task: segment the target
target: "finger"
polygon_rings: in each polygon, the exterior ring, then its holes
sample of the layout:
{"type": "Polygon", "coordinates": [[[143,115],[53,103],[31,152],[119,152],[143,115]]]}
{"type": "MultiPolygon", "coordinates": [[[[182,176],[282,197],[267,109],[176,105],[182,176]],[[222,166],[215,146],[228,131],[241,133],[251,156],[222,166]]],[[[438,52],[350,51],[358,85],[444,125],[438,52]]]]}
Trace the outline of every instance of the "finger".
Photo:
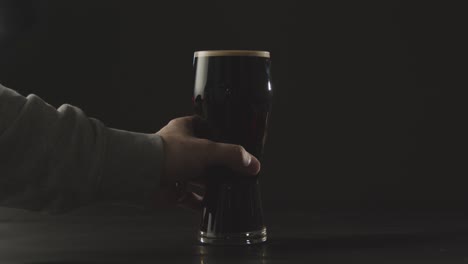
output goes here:
{"type": "Polygon", "coordinates": [[[208,163],[211,165],[221,165],[226,166],[232,169],[246,174],[253,175],[257,175],[260,170],[261,165],[257,158],[252,155],[245,150],[242,146],[238,145],[229,144],[223,143],[215,143],[211,145],[211,149],[208,155],[208,163]]]}
{"type": "Polygon", "coordinates": [[[199,189],[205,190],[206,188],[206,183],[204,181],[200,180],[192,180],[187,183],[189,186],[193,186],[199,189]]]}
{"type": "Polygon", "coordinates": [[[202,203],[203,197],[192,192],[187,192],[178,202],[178,206],[191,210],[195,211],[200,212],[202,207],[202,203]]]}
{"type": "Polygon", "coordinates": [[[206,192],[206,185],[205,183],[189,181],[186,188],[187,192],[192,192],[199,195],[204,196],[206,192]]]}

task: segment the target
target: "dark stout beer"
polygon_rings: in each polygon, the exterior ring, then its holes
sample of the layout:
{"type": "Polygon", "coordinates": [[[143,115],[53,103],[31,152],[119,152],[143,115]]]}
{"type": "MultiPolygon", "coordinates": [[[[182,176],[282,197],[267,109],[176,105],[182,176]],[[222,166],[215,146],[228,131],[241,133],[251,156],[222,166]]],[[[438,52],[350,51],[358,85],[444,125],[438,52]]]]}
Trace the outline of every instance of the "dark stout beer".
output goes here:
{"type": "MultiPolygon", "coordinates": [[[[195,53],[194,60],[195,83],[194,94],[194,104],[195,112],[205,120],[208,127],[209,134],[208,138],[214,141],[241,145],[261,161],[271,106],[270,59],[268,52],[250,51],[204,51],[195,53]]],[[[248,244],[266,241],[266,229],[263,222],[263,217],[258,180],[258,176],[254,177],[240,174],[225,167],[212,167],[207,174],[208,182],[203,204],[203,212],[201,226],[201,242],[208,243],[248,244]]]]}

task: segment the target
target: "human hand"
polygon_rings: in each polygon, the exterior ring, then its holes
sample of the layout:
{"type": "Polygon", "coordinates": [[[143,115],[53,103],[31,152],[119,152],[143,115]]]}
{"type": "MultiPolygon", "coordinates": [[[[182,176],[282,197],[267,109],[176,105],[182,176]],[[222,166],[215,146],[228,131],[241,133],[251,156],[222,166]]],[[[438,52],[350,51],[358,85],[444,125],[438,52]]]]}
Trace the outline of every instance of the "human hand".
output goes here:
{"type": "Polygon", "coordinates": [[[194,131],[195,126],[202,122],[201,118],[196,116],[188,116],[171,120],[166,126],[156,133],[163,139],[165,156],[164,165],[164,170],[161,180],[161,185],[160,198],[167,203],[180,205],[180,206],[196,210],[201,207],[202,197],[194,192],[186,190],[186,185],[193,185],[204,190],[205,185],[204,183],[203,174],[209,167],[218,165],[227,167],[246,175],[257,175],[260,170],[260,161],[245,150],[242,146],[223,143],[217,143],[209,140],[196,137],[194,131]]]}

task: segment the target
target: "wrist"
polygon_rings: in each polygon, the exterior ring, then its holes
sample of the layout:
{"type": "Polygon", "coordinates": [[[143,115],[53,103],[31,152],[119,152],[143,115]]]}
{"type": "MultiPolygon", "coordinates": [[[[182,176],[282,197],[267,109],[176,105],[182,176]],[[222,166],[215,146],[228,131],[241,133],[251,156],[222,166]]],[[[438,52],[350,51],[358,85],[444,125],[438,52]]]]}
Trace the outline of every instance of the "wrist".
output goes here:
{"type": "Polygon", "coordinates": [[[138,133],[114,129],[107,129],[107,139],[105,156],[101,176],[99,198],[106,201],[127,203],[137,205],[145,206],[150,206],[154,201],[155,194],[160,187],[160,180],[163,173],[163,169],[164,147],[162,139],[159,135],[151,134],[138,133]]]}

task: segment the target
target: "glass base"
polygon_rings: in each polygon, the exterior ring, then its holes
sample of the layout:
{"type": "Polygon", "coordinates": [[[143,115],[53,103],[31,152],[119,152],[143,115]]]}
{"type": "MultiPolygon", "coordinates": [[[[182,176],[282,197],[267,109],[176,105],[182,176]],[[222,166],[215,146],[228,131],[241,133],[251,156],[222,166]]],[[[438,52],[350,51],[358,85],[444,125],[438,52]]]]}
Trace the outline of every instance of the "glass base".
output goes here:
{"type": "Polygon", "coordinates": [[[207,232],[200,231],[199,240],[202,244],[223,245],[246,245],[262,243],[267,240],[267,231],[266,226],[260,230],[242,233],[219,234],[207,232]]]}

